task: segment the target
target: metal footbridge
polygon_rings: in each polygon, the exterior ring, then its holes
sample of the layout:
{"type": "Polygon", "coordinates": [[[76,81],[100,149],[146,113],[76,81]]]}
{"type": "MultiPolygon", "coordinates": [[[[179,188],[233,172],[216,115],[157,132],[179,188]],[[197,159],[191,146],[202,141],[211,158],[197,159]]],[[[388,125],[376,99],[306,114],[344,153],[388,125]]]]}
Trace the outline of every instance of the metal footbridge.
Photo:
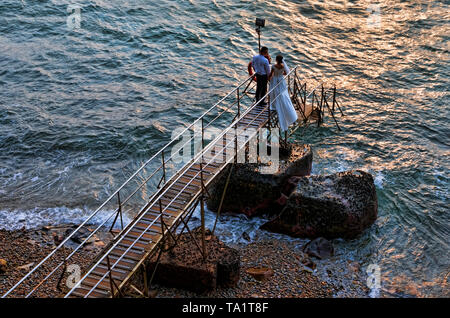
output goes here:
{"type": "MultiPolygon", "coordinates": [[[[294,67],[285,77],[291,99],[299,117],[298,123],[292,126],[288,132],[282,135],[261,137],[260,130],[266,128],[275,133],[278,129],[277,114],[266,105],[254,101],[255,82],[251,76],[246,79],[180,133],[148,160],[119,188],[49,254],[1,297],[33,297],[43,287],[55,285],[60,289],[59,297],[120,297],[136,272],[144,276],[144,290],[131,286],[140,296],[147,297],[153,276],[147,277],[145,262],[151,258],[159,258],[169,245],[176,244],[180,233],[190,232],[189,225],[193,214],[200,206],[203,240],[195,243],[205,258],[207,253],[204,242],[204,199],[209,195],[208,187],[227,165],[237,161],[238,156],[242,155],[252,138],[278,138],[280,143],[286,142],[290,135],[300,127],[306,127],[313,117],[320,126],[327,109],[336,123],[335,109],[341,109],[336,99],[336,88],[335,84],[317,83],[308,90],[306,81],[300,80],[298,67],[294,67]],[[72,284],[67,283],[69,266],[75,263],[75,255],[79,255],[94,235],[106,229],[110,231],[111,241],[82,272],[79,278],[72,284]],[[67,248],[67,244],[73,237],[88,228],[90,233],[74,248],[67,248]],[[194,152],[193,156],[180,161],[180,149],[184,155],[194,152]],[[124,214],[135,216],[128,224],[124,224],[124,214]],[[92,224],[101,216],[102,221],[92,229],[92,224]]],[[[265,95],[271,104],[279,96],[274,96],[275,86],[265,95]]]]}

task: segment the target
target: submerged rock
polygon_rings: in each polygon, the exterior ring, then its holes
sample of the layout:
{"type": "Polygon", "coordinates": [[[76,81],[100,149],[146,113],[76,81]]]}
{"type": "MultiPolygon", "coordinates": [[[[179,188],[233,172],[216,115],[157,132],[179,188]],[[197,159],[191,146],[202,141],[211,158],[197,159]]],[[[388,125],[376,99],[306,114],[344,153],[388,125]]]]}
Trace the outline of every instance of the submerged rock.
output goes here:
{"type": "Polygon", "coordinates": [[[243,232],[242,234],[242,238],[249,242],[251,241],[251,239],[248,233],[247,232],[243,232]]]}
{"type": "Polygon", "coordinates": [[[334,249],[332,243],[326,239],[322,237],[319,237],[309,242],[304,246],[303,251],[310,256],[311,256],[315,257],[319,259],[323,259],[331,257],[334,253],[334,249]]]}
{"type": "Polygon", "coordinates": [[[279,216],[265,224],[261,228],[274,232],[287,234],[296,237],[307,237],[311,238],[324,237],[328,239],[337,238],[354,238],[375,222],[378,208],[377,197],[373,177],[368,173],[357,170],[353,171],[343,172],[327,176],[314,176],[298,178],[296,188],[289,198],[285,207],[279,216]]]}

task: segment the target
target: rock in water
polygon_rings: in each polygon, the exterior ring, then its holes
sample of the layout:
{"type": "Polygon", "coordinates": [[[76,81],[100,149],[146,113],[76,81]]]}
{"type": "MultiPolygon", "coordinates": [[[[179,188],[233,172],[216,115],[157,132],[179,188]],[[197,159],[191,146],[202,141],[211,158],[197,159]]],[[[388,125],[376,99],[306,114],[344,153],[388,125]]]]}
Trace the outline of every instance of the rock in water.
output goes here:
{"type": "MultiPolygon", "coordinates": [[[[281,188],[278,181],[278,177],[271,175],[267,175],[259,173],[257,164],[236,164],[231,175],[223,203],[221,212],[225,213],[229,212],[234,213],[242,213],[248,216],[252,216],[265,209],[274,201],[280,197],[281,193],[281,188]]],[[[214,183],[210,191],[211,195],[207,202],[208,209],[215,212],[218,211],[223,192],[229,172],[230,164],[221,174],[214,183]]]]}
{"type": "Polygon", "coordinates": [[[316,264],[308,257],[304,257],[301,261],[302,264],[306,267],[312,270],[314,270],[316,268],[316,264]]]}
{"type": "Polygon", "coordinates": [[[243,240],[244,238],[245,240],[250,242],[251,240],[251,239],[248,233],[247,232],[243,232],[242,236],[243,240]]]}
{"type": "Polygon", "coordinates": [[[313,155],[312,151],[311,146],[304,144],[288,144],[287,149],[280,149],[280,158],[281,160],[278,174],[280,175],[283,184],[288,179],[292,177],[301,177],[305,176],[310,175],[312,167],[313,155]]]}
{"type": "Polygon", "coordinates": [[[334,249],[332,243],[326,239],[321,237],[319,237],[309,242],[304,246],[303,251],[310,256],[311,256],[315,257],[319,259],[323,259],[331,257],[334,253],[334,249]]]}
{"type": "MultiPolygon", "coordinates": [[[[235,165],[234,169],[231,175],[226,194],[223,203],[221,212],[242,213],[248,216],[252,216],[262,212],[273,214],[279,213],[282,209],[277,206],[285,204],[282,200],[283,195],[288,195],[295,189],[295,184],[289,182],[290,178],[308,175],[311,171],[312,163],[312,151],[310,145],[298,144],[289,144],[287,148],[280,149],[280,163],[277,173],[273,174],[264,174],[260,172],[261,165],[248,163],[235,165]]],[[[211,195],[207,202],[208,209],[217,213],[219,207],[226,181],[229,174],[230,164],[215,180],[210,187],[209,191],[211,195]]]]}
{"type": "Polygon", "coordinates": [[[324,237],[328,239],[337,238],[354,238],[374,223],[377,217],[378,203],[373,177],[368,173],[358,170],[339,173],[327,176],[314,176],[298,178],[297,187],[290,196],[286,205],[279,216],[265,224],[261,228],[274,232],[287,234],[296,237],[307,237],[311,238],[324,237]]]}
{"type": "Polygon", "coordinates": [[[7,269],[7,261],[3,259],[0,259],[0,274],[6,273],[7,269]]]}

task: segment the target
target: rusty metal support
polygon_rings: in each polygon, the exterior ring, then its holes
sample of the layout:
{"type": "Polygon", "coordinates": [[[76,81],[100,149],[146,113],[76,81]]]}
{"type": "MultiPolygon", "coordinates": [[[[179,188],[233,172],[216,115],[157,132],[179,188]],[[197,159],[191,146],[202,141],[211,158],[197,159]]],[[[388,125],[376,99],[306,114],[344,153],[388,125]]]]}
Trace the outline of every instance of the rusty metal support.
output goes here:
{"type": "Polygon", "coordinates": [[[165,233],[164,228],[163,215],[162,202],[160,198],[159,202],[160,216],[161,230],[162,240],[161,240],[163,245],[163,249],[165,249],[166,240],[165,239],[165,233]]]}
{"type": "MultiPolygon", "coordinates": [[[[201,139],[202,137],[201,141],[202,151],[203,153],[204,145],[204,120],[202,116],[201,123],[201,139]]],[[[203,160],[203,157],[202,158],[203,160]]]]}
{"type": "Polygon", "coordinates": [[[306,101],[307,87],[307,83],[305,82],[304,86],[303,97],[303,101],[305,108],[306,111],[306,101]]]}
{"type": "Polygon", "coordinates": [[[163,176],[164,184],[166,183],[166,169],[165,162],[164,149],[161,153],[162,159],[163,172],[163,176]]]}
{"type": "Polygon", "coordinates": [[[287,84],[288,88],[289,94],[292,95],[291,84],[291,77],[292,76],[288,75],[288,86],[287,84]]]}
{"type": "MultiPolygon", "coordinates": [[[[186,221],[183,219],[181,219],[181,220],[184,225],[184,227],[183,232],[185,228],[188,232],[188,233],[194,242],[196,246],[204,258],[206,258],[206,255],[203,254],[203,250],[201,246],[199,244],[196,238],[193,234],[188,225],[188,221],[186,221]]],[[[201,200],[197,201],[200,202],[200,201],[201,200]]]]}
{"type": "Polygon", "coordinates": [[[146,298],[149,298],[149,289],[147,275],[147,271],[144,264],[143,264],[141,268],[142,268],[143,273],[144,287],[144,293],[143,293],[146,298]]]}
{"type": "Polygon", "coordinates": [[[213,235],[215,232],[216,227],[218,219],[219,219],[223,204],[224,199],[226,194],[230,179],[235,166],[233,163],[230,168],[229,175],[228,173],[227,179],[225,184],[224,189],[222,193],[221,199],[217,213],[216,218],[212,232],[213,235]]]}
{"type": "MultiPolygon", "coordinates": [[[[167,237],[165,233],[165,229],[170,229],[164,221],[164,216],[163,212],[162,203],[160,199],[159,202],[160,216],[161,232],[163,245],[163,249],[166,251],[171,249],[170,244],[168,241],[167,237]],[[167,249],[166,246],[165,246],[167,243],[167,249]]],[[[175,241],[175,239],[170,231],[167,231],[170,237],[175,241]]]]}
{"type": "Polygon", "coordinates": [[[57,289],[60,291],[62,291],[62,289],[60,285],[64,277],[65,272],[66,274],[67,268],[66,259],[64,259],[64,263],[61,275],[60,276],[57,283],[57,289]]]}
{"type": "Polygon", "coordinates": [[[202,246],[202,254],[205,261],[206,259],[206,249],[205,230],[205,220],[204,201],[204,192],[205,194],[204,188],[205,190],[203,175],[203,168],[201,165],[201,189],[200,200],[201,220],[201,226],[202,246]]]}
{"type": "Polygon", "coordinates": [[[130,284],[130,287],[141,296],[141,297],[146,298],[145,294],[141,291],[135,286],[132,284],[130,284]]]}
{"type": "Polygon", "coordinates": [[[322,83],[321,88],[321,94],[320,105],[321,119],[320,123],[323,123],[324,111],[323,112],[324,105],[324,101],[325,95],[324,86],[322,83]]]}
{"type": "Polygon", "coordinates": [[[117,213],[111,226],[109,230],[110,233],[114,236],[115,236],[113,230],[119,216],[120,216],[121,226],[122,231],[124,227],[123,224],[122,206],[120,195],[120,191],[117,192],[118,202],[118,206],[117,213]]]}
{"type": "Polygon", "coordinates": [[[110,284],[111,293],[111,297],[115,297],[114,287],[116,288],[119,295],[120,297],[121,295],[121,291],[116,284],[112,276],[112,271],[110,263],[109,255],[107,255],[106,258],[107,262],[107,266],[109,278],[110,284]]]}
{"type": "Polygon", "coordinates": [[[202,245],[202,252],[204,260],[206,261],[206,246],[205,227],[205,217],[204,202],[204,198],[202,194],[200,205],[201,203],[200,209],[201,207],[201,227],[202,245]]]}
{"type": "Polygon", "coordinates": [[[344,114],[337,100],[336,95],[337,93],[336,84],[334,84],[333,95],[333,113],[335,109],[335,106],[337,106],[342,116],[344,116],[344,114]]]}
{"type": "Polygon", "coordinates": [[[336,85],[334,85],[333,90],[333,94],[332,109],[333,113],[335,112],[336,96],[336,85]]]}
{"type": "MultiPolygon", "coordinates": [[[[237,95],[238,110],[239,116],[253,116],[253,127],[260,127],[266,125],[271,129],[276,127],[277,121],[276,111],[274,114],[271,109],[260,109],[253,101],[248,110],[246,108],[248,100],[242,96],[249,97],[247,90],[253,90],[253,83],[250,77],[235,90],[231,92],[198,119],[191,125],[187,127],[185,131],[189,131],[193,126],[201,121],[202,125],[202,145],[201,154],[196,153],[196,160],[184,165],[182,169],[173,173],[172,169],[168,169],[167,163],[171,162],[170,152],[167,152],[173,144],[173,140],[147,161],[112,195],[91,215],[80,225],[74,233],[79,230],[97,214],[109,207],[110,204],[115,206],[115,202],[116,193],[119,206],[117,210],[112,211],[105,222],[109,222],[114,219],[114,227],[120,216],[121,218],[121,226],[124,227],[123,220],[123,214],[128,208],[127,202],[131,202],[132,197],[139,193],[138,190],[147,185],[150,180],[152,186],[159,181],[158,187],[164,182],[163,189],[154,193],[146,203],[136,211],[137,215],[124,231],[120,232],[119,236],[109,245],[105,249],[88,270],[87,269],[81,281],[64,296],[66,297],[83,295],[77,288],[83,289],[87,287],[83,284],[85,278],[94,273],[94,269],[99,265],[108,264],[108,272],[105,272],[103,277],[89,291],[86,297],[97,295],[96,290],[97,288],[101,289],[106,283],[106,289],[110,289],[113,297],[121,293],[121,289],[128,284],[132,275],[137,272],[145,261],[151,256],[155,256],[158,251],[163,252],[162,244],[163,236],[157,235],[151,239],[149,245],[143,247],[143,257],[130,267],[123,279],[116,278],[116,265],[120,263],[120,269],[129,262],[120,261],[128,256],[126,251],[118,257],[111,258],[112,251],[118,247],[117,250],[123,250],[122,246],[119,246],[120,240],[124,239],[129,240],[127,235],[131,230],[135,231],[140,230],[137,235],[133,234],[132,237],[136,236],[135,240],[130,239],[132,243],[125,243],[128,251],[149,241],[143,238],[147,237],[146,232],[152,228],[158,228],[158,220],[149,223],[143,222],[149,225],[142,230],[141,226],[134,226],[147,216],[150,217],[153,213],[146,214],[150,211],[159,211],[156,209],[151,210],[151,207],[156,207],[158,199],[160,201],[161,223],[162,234],[164,234],[164,242],[171,235],[176,235],[178,226],[182,225],[190,231],[188,225],[189,219],[183,217],[187,211],[191,216],[193,212],[189,212],[192,204],[197,201],[201,204],[202,224],[202,246],[199,247],[204,257],[206,257],[205,222],[205,201],[208,183],[222,171],[223,167],[205,162],[204,154],[205,150],[205,128],[212,123],[208,121],[209,116],[213,116],[212,112],[223,109],[225,98],[229,98],[237,95]],[[197,172],[198,157],[201,157],[200,166],[200,172],[194,176],[194,180],[190,180],[187,186],[191,189],[195,187],[190,186],[191,181],[198,182],[198,175],[200,174],[202,187],[194,192],[189,193],[193,197],[188,201],[184,202],[177,196],[167,204],[165,195],[171,188],[172,180],[174,184],[183,177],[185,172],[192,167],[197,172]],[[135,190],[131,189],[132,194],[127,197],[123,197],[124,193],[122,190],[127,186],[134,186],[134,182],[140,177],[145,168],[158,164],[161,159],[163,161],[144,182],[140,185],[135,190]],[[263,121],[257,121],[260,126],[254,124],[255,119],[261,119],[261,115],[254,115],[257,109],[260,113],[268,112],[263,121]],[[169,208],[177,210],[172,220],[172,212],[168,213],[164,211],[169,208]],[[241,90],[246,86],[245,91],[241,90]],[[109,286],[107,280],[109,276],[109,286]],[[161,205],[164,200],[164,206],[161,205]],[[207,166],[208,170],[204,170],[207,166]]],[[[2,297],[8,296],[10,292],[16,288],[26,280],[32,279],[31,275],[46,262],[50,261],[51,256],[55,260],[56,253],[52,252],[2,297]]],[[[237,160],[240,145],[237,143],[241,141],[238,136],[237,126],[241,127],[242,122],[237,123],[235,121],[233,125],[225,128],[223,133],[227,133],[231,129],[235,128],[235,160],[237,160]]],[[[295,82],[295,78],[293,73],[287,75],[290,90],[295,89],[295,94],[299,94],[299,82],[295,82]]],[[[60,250],[71,236],[68,236],[55,251],[60,250]]],[[[66,258],[70,258],[86,242],[83,242],[74,252],[66,258]]],[[[189,191],[184,192],[177,187],[178,192],[183,192],[182,196],[189,191]]],[[[57,271],[60,267],[49,274],[48,278],[57,271]]],[[[201,233],[196,232],[197,242],[201,233]]],[[[150,282],[153,282],[153,274],[150,282]]],[[[178,137],[183,136],[180,133],[178,137]]],[[[149,276],[150,272],[146,272],[149,276]]],[[[338,108],[337,100],[336,105],[338,108]]]]}
{"type": "MultiPolygon", "coordinates": [[[[184,233],[185,229],[187,229],[189,233],[190,230],[188,226],[188,224],[193,214],[193,213],[198,205],[199,201],[197,200],[185,217],[181,216],[180,217],[180,223],[184,224],[183,228],[182,229],[177,236],[174,243],[174,247],[178,242],[179,238],[180,238],[182,233],[184,233]],[[184,219],[187,218],[187,220],[184,219]]],[[[201,251],[200,247],[199,250],[201,251]]]]}
{"type": "Polygon", "coordinates": [[[238,112],[238,119],[240,116],[240,99],[239,88],[237,88],[237,96],[238,112]]]}

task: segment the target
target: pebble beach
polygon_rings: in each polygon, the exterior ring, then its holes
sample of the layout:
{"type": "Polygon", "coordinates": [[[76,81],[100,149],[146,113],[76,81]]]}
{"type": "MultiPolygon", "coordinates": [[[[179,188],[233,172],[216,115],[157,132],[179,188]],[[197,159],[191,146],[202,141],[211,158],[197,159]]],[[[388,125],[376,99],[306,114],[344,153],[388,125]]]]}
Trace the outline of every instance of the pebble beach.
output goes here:
{"type": "MultiPolygon", "coordinates": [[[[204,297],[223,298],[304,298],[367,297],[369,292],[360,268],[357,264],[349,264],[350,271],[344,275],[340,274],[338,269],[332,274],[351,284],[352,288],[343,288],[339,280],[327,281],[322,280],[313,270],[303,264],[311,266],[317,262],[314,258],[309,259],[296,244],[283,241],[258,239],[258,241],[232,246],[240,252],[241,265],[239,283],[234,288],[219,288],[213,291],[201,294],[179,289],[153,285],[151,296],[159,298],[200,298],[204,297]],[[256,267],[267,268],[272,273],[268,278],[261,281],[248,274],[248,269],[256,267]]],[[[0,259],[6,260],[6,271],[0,274],[0,294],[2,295],[53,249],[59,238],[54,234],[55,230],[44,229],[30,230],[22,230],[13,231],[0,230],[0,259]]],[[[65,288],[64,283],[60,284],[60,290],[57,286],[61,271],[31,296],[36,297],[57,297],[62,295],[61,291],[65,288]]],[[[94,242],[75,255],[72,263],[80,264],[81,270],[86,269],[94,258],[98,248],[94,242]]],[[[11,297],[23,297],[26,284],[18,290],[11,297]]],[[[45,277],[37,273],[33,278],[35,282],[45,277]]],[[[67,246],[61,253],[69,253],[72,249],[67,246]]],[[[129,293],[126,297],[141,297],[137,294],[129,293]]],[[[58,262],[53,262],[47,266],[55,266],[58,262]]],[[[317,264],[317,269],[322,265],[317,264]]]]}

